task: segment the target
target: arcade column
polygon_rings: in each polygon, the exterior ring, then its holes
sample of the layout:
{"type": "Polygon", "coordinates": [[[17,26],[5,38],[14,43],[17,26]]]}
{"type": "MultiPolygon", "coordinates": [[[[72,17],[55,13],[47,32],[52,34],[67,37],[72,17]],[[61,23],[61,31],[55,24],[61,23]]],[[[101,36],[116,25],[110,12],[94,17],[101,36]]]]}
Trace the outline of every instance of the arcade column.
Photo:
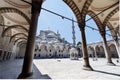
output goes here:
{"type": "Polygon", "coordinates": [[[105,31],[102,31],[100,32],[103,39],[103,42],[105,53],[107,60],[107,64],[110,65],[114,66],[115,65],[112,61],[110,51],[107,44],[106,36],[105,31]]]}
{"type": "Polygon", "coordinates": [[[85,22],[81,22],[83,23],[79,24],[79,27],[81,31],[82,43],[82,49],[84,61],[83,69],[86,70],[92,71],[93,70],[89,63],[89,59],[87,49],[86,39],[85,30],[85,22]]]}
{"type": "Polygon", "coordinates": [[[40,13],[41,9],[41,7],[43,0],[32,0],[31,6],[32,4],[32,8],[31,13],[32,11],[31,15],[32,13],[31,17],[31,21],[28,35],[28,39],[26,47],[25,55],[23,65],[22,71],[20,75],[17,77],[20,79],[28,79],[26,78],[31,79],[33,74],[32,68],[33,64],[34,51],[35,39],[37,27],[38,17],[40,13]]]}

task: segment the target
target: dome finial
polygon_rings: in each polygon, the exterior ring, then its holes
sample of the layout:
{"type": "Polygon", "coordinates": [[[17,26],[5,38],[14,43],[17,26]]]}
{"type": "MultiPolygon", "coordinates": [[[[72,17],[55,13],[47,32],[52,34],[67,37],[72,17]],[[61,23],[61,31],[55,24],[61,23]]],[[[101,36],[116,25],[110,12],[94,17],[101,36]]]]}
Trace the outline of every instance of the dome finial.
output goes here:
{"type": "Polygon", "coordinates": [[[47,30],[50,30],[50,27],[48,27],[47,30]]]}

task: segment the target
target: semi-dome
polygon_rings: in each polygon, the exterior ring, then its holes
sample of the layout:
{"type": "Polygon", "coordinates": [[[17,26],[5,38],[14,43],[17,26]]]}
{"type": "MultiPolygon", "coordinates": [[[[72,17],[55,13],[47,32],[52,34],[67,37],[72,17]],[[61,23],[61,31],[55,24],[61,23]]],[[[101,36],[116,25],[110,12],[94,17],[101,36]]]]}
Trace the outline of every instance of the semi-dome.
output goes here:
{"type": "Polygon", "coordinates": [[[50,33],[46,36],[52,38],[56,38],[57,37],[54,33],[50,33]]]}
{"type": "Polygon", "coordinates": [[[42,40],[41,42],[42,44],[46,44],[48,42],[46,40],[42,40]]]}

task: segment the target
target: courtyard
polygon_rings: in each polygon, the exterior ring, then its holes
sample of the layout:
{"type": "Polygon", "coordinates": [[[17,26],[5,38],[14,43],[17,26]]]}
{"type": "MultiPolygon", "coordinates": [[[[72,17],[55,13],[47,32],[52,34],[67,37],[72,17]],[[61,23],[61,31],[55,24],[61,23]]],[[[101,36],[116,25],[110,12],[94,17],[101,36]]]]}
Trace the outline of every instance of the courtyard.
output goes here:
{"type": "MultiPolygon", "coordinates": [[[[120,63],[117,63],[116,60],[118,59],[113,59],[113,62],[117,65],[115,66],[110,66],[106,65],[106,59],[104,58],[98,58],[98,60],[97,61],[93,61],[93,60],[91,57],[90,60],[91,66],[93,67],[94,71],[87,71],[82,69],[83,65],[83,59],[81,58],[78,59],[80,60],[70,60],[69,58],[63,59],[34,59],[33,70],[33,79],[51,79],[55,80],[62,79],[68,80],[72,79],[73,80],[73,79],[82,80],[120,80],[120,63]]],[[[0,62],[0,79],[16,79],[20,73],[21,69],[22,69],[23,59],[14,59],[16,60],[4,61],[5,62],[0,62]]]]}
{"type": "Polygon", "coordinates": [[[117,63],[116,60],[118,59],[113,59],[113,62],[117,65],[115,66],[110,66],[106,65],[106,59],[104,58],[103,60],[103,58],[96,60],[98,61],[93,61],[93,59],[90,59],[91,66],[93,67],[94,71],[86,71],[82,69],[82,67],[83,63],[84,65],[83,60],[82,58],[79,58],[79,60],[62,59],[36,59],[35,58],[34,63],[40,72],[44,75],[45,74],[50,75],[48,76],[52,79],[68,79],[68,80],[72,79],[76,79],[81,80],[79,79],[86,80],[120,80],[120,63],[117,63]]]}

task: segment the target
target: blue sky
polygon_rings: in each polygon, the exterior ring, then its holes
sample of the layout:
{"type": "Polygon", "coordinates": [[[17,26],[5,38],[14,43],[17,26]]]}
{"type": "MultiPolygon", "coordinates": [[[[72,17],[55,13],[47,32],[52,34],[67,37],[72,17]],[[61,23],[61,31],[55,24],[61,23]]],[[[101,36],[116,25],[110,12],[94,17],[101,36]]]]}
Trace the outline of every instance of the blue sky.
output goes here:
{"type": "MultiPolygon", "coordinates": [[[[60,17],[50,13],[43,10],[42,9],[39,17],[38,25],[37,34],[38,35],[40,31],[40,30],[44,30],[49,28],[51,30],[55,32],[57,32],[58,29],[60,33],[62,38],[65,38],[67,41],[72,43],[72,22],[68,20],[64,19],[63,19],[60,17]]],[[[61,0],[47,0],[43,3],[42,7],[52,11],[60,14],[66,17],[76,20],[76,19],[71,9],[61,0]]],[[[95,42],[103,40],[102,39],[98,31],[93,30],[86,27],[85,29],[87,42],[88,43],[95,42]]],[[[77,23],[75,23],[75,28],[76,42],[77,42],[81,41],[80,29],[78,27],[77,23]]],[[[86,23],[86,24],[94,28],[98,28],[97,27],[94,21],[94,20],[91,20],[86,23]]],[[[90,17],[91,16],[86,16],[86,19],[89,19],[90,17]]],[[[108,39],[112,37],[108,36],[107,36],[108,39]]]]}

